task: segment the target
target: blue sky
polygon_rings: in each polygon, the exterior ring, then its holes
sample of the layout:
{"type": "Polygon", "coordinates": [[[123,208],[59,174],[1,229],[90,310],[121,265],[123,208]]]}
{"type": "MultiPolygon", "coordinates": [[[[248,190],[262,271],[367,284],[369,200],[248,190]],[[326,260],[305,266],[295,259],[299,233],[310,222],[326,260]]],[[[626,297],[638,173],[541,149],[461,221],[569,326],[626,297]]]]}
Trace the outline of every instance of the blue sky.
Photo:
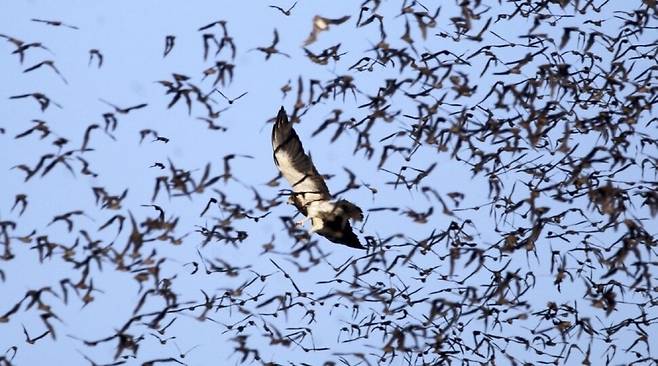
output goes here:
{"type": "MultiPolygon", "coordinates": [[[[77,240],[86,243],[79,230],[122,250],[130,232],[130,222],[115,240],[115,227],[97,231],[116,211],[104,210],[94,202],[92,187],[103,187],[114,196],[129,188],[120,213],[142,219],[157,216],[147,204],[161,205],[168,217],[180,217],[174,237],[184,237],[180,246],[158,241],[146,244],[143,255],[157,251],[156,258],[166,258],[159,276],[172,279],[179,301],[203,302],[203,293],[219,294],[254,278],[254,273],[244,269],[237,275],[191,273],[190,261],[199,261],[198,248],[207,259],[220,258],[260,274],[275,273],[265,282],[250,286],[245,296],[255,296],[262,288],[264,299],[293,289],[287,279],[270,263],[272,259],[290,273],[297,285],[319,297],[335,289],[350,290],[345,284],[316,284],[334,278],[334,267],[364,254],[315,236],[327,257],[315,265],[303,254],[299,259],[276,253],[261,254],[262,245],[273,240],[276,252],[288,253],[294,244],[278,217],[295,215],[294,207],[283,204],[272,208],[272,213],[258,222],[237,219],[232,225],[249,233],[249,238],[235,246],[214,242],[202,247],[203,238],[196,230],[228,215],[215,207],[199,217],[209,198],[220,196],[210,188],[192,199],[162,195],[150,202],[155,178],[165,173],[150,165],[171,162],[200,178],[206,163],[212,163],[212,176],[223,173],[222,158],[231,153],[251,156],[230,161],[235,180],[221,181],[212,187],[227,195],[230,201],[254,208],[252,186],[268,199],[290,186],[269,187],[264,184],[278,174],[272,160],[269,119],[283,106],[292,111],[299,76],[303,77],[306,99],[311,78],[325,82],[339,75],[352,75],[360,91],[356,97],[326,99],[314,106],[295,127],[320,172],[335,175],[327,184],[334,193],[349,181],[343,166],[357,173],[359,180],[378,189],[375,195],[365,187],[347,192],[344,197],[366,209],[398,206],[400,212],[372,212],[360,236],[368,235],[384,238],[402,232],[393,242],[402,245],[448,229],[451,221],[471,220],[462,239],[487,249],[502,237],[494,230],[510,231],[529,222],[517,216],[504,223],[489,215],[489,210],[462,211],[455,217],[443,214],[437,201],[417,191],[387,185],[396,178],[377,166],[381,144],[370,161],[360,152],[353,155],[356,133],[349,130],[331,145],[332,128],[313,138],[310,134],[337,108],[343,111],[341,118],[363,120],[370,111],[361,107],[386,78],[415,76],[408,69],[399,77],[397,67],[375,65],[373,72],[348,70],[379,38],[376,23],[357,29],[358,3],[299,1],[288,18],[265,2],[251,3],[201,1],[187,4],[170,1],[54,2],[50,1],[0,2],[0,33],[31,42],[41,42],[51,50],[30,49],[21,65],[10,42],[0,41],[0,108],[2,112],[0,143],[1,198],[0,220],[14,220],[19,224],[13,235],[26,235],[34,229],[54,242],[71,245],[77,240]],[[202,72],[219,60],[231,60],[226,50],[204,62],[201,26],[223,19],[238,48],[234,81],[220,89],[230,98],[249,92],[231,105],[214,93],[215,109],[228,108],[216,122],[228,131],[210,131],[199,118],[206,111],[196,102],[190,115],[182,101],[168,110],[169,97],[157,80],[171,80],[172,72],[187,75],[206,92],[212,91],[212,76],[202,81],[202,72]],[[98,177],[80,175],[77,161],[75,177],[60,165],[47,175],[25,182],[23,173],[11,167],[23,163],[33,167],[41,155],[58,151],[51,143],[57,136],[70,139],[69,147],[80,146],[85,129],[93,123],[103,125],[102,114],[112,110],[100,98],[122,107],[148,103],[148,107],[120,116],[114,140],[99,129],[93,131],[87,158],[98,177]],[[340,42],[341,60],[323,65],[310,63],[301,47],[317,14],[331,18],[352,15],[348,22],[321,33],[310,49],[317,52],[340,42]],[[33,99],[10,100],[9,96],[40,91],[62,106],[40,111],[33,99]],[[41,141],[35,134],[18,140],[12,137],[31,127],[33,119],[45,120],[54,134],[41,141]],[[270,44],[275,28],[281,37],[278,47],[292,58],[275,55],[266,61],[263,54],[249,49],[270,44]],[[87,216],[75,217],[75,230],[70,234],[63,223],[49,224],[53,216],[81,208],[87,216]],[[406,209],[426,211],[433,205],[436,210],[426,223],[418,224],[401,213],[406,209]],[[46,59],[52,59],[68,83],[47,68],[23,74],[22,70],[46,59]],[[21,217],[10,210],[16,193],[28,193],[29,207],[21,217]],[[139,130],[152,129],[170,142],[140,141],[139,130]],[[103,68],[88,65],[88,50],[99,49],[104,56],[103,68]],[[77,26],[79,30],[34,23],[31,18],[59,20],[77,26]],[[175,45],[168,57],[162,57],[166,35],[176,35],[175,45]],[[280,88],[290,81],[293,89],[284,99],[280,88]],[[310,270],[300,273],[289,258],[310,270]]],[[[44,295],[62,321],[54,321],[58,339],[47,337],[32,345],[23,342],[22,324],[34,335],[45,331],[36,309],[22,309],[7,324],[0,324],[0,351],[17,344],[16,365],[88,364],[76,349],[100,364],[113,360],[116,341],[89,348],[77,339],[92,340],[108,337],[129,318],[141,294],[133,273],[118,271],[109,261],[101,268],[91,265],[95,300],[86,306],[74,295],[66,306],[60,299],[44,295]]],[[[342,352],[363,352],[376,363],[382,336],[345,343],[340,328],[381,311],[380,304],[363,304],[357,317],[345,298],[332,297],[316,309],[317,323],[306,325],[305,310],[292,309],[287,317],[252,316],[257,325],[247,329],[250,345],[260,350],[264,361],[320,364],[342,352]],[[311,327],[314,335],[300,342],[305,347],[329,347],[329,351],[305,353],[301,347],[269,346],[261,328],[265,322],[289,334],[292,327],[311,327]]],[[[235,331],[210,321],[197,321],[198,311],[169,315],[163,323],[177,317],[167,334],[176,338],[160,345],[148,327],[135,325],[130,334],[143,336],[135,364],[156,358],[174,357],[190,365],[238,364],[241,356],[233,353],[235,331]],[[183,360],[173,342],[184,351],[198,345],[183,360]]],[[[627,303],[609,317],[582,298],[584,282],[580,277],[557,292],[550,269],[550,250],[560,250],[564,255],[575,244],[541,237],[537,256],[514,253],[509,271],[518,268],[535,273],[537,284],[526,296],[533,312],[543,309],[548,301],[574,304],[600,328],[639,314],[637,307],[627,303]]],[[[396,172],[403,164],[422,170],[437,162],[437,168],[422,182],[446,198],[449,192],[463,192],[462,208],[489,203],[486,176],[472,174],[471,166],[424,144],[408,163],[400,153],[391,156],[383,168],[396,172]]],[[[26,290],[50,286],[59,294],[59,279],[80,277],[78,271],[57,256],[40,263],[36,251],[14,239],[12,246],[16,259],[0,262],[7,279],[0,284],[1,312],[22,298],[26,290]]],[[[444,4],[436,25],[423,41],[413,18],[409,18],[419,53],[447,49],[457,54],[470,54],[482,45],[475,42],[453,42],[434,34],[453,31],[449,19],[461,11],[453,2],[444,4]]],[[[360,280],[400,289],[421,287],[412,268],[398,265],[393,276],[372,272],[360,280]]],[[[403,47],[404,17],[398,17],[400,3],[386,1],[378,11],[384,15],[390,44],[403,47]]],[[[438,273],[449,275],[448,248],[442,244],[427,256],[416,256],[412,262],[421,267],[439,266],[438,273]]],[[[483,97],[499,76],[470,71],[470,82],[479,86],[472,98],[446,101],[470,106],[483,97]]],[[[519,44],[518,33],[531,26],[533,20],[517,19],[494,24],[490,30],[519,44]]],[[[400,116],[389,122],[378,122],[372,133],[373,142],[410,127],[414,121],[400,116]]],[[[525,335],[537,324],[534,317],[504,329],[489,329],[492,334],[525,335]]],[[[434,274],[422,287],[416,298],[456,285],[434,274]]],[[[246,316],[232,308],[208,313],[217,322],[232,325],[246,316]]],[[[569,18],[543,30],[559,40],[562,26],[581,25],[584,17],[569,18]]],[[[503,61],[517,60],[529,52],[521,47],[494,51],[503,61]]],[[[542,361],[542,356],[528,353],[522,346],[510,344],[510,354],[529,362],[542,361]]],[[[477,316],[464,317],[464,340],[484,325],[477,316]]],[[[417,105],[408,98],[397,97],[392,108],[414,115],[417,105]]],[[[623,228],[588,239],[607,247],[623,233],[623,228]]],[[[404,324],[420,322],[431,303],[417,304],[404,324]]],[[[632,216],[644,219],[646,229],[658,227],[646,208],[634,207],[632,216]]],[[[593,345],[593,364],[602,363],[606,344],[598,339],[593,345]]],[[[636,335],[631,331],[615,334],[620,349],[628,347],[636,335]]],[[[573,137],[583,151],[599,142],[592,136],[573,137]]],[[[492,279],[484,270],[468,280],[470,285],[481,286],[492,279]]],[[[506,194],[523,175],[511,173],[502,177],[506,194]]],[[[142,311],[158,311],[164,303],[156,298],[147,301],[142,311]]],[[[464,278],[475,268],[458,265],[453,278],[464,278]]],[[[616,179],[639,180],[639,170],[634,167],[616,179]]],[[[557,210],[569,208],[543,196],[538,201],[557,210]]],[[[384,255],[389,261],[408,250],[395,247],[384,255]]],[[[586,348],[586,337],[577,338],[573,330],[569,342],[586,348]]],[[[447,81],[431,95],[439,99],[450,87],[447,81]]],[[[442,300],[461,301],[460,294],[440,293],[442,300]]],[[[445,105],[440,112],[447,118],[460,109],[445,105]]],[[[629,362],[634,356],[618,351],[616,362],[629,362]]],[[[628,292],[625,302],[641,301],[641,296],[628,292]]],[[[553,159],[538,151],[530,151],[543,162],[553,159]]],[[[408,136],[388,141],[409,146],[408,136]]],[[[503,42],[487,32],[485,43],[503,42]]],[[[614,20],[610,9],[597,17],[614,20]]],[[[508,83],[527,75],[501,77],[508,83]]],[[[417,84],[406,91],[419,93],[424,88],[417,84]]],[[[654,41],[645,33],[636,43],[654,41]]],[[[474,58],[472,71],[485,63],[474,58]]],[[[406,364],[400,356],[387,362],[406,364]]],[[[656,337],[655,325],[644,329],[656,337]]],[[[528,190],[517,184],[517,196],[528,190]]],[[[647,308],[650,318],[656,315],[654,308],[647,308]]],[[[293,2],[276,3],[286,9],[293,2]]],[[[252,312],[268,312],[251,305],[252,312]]],[[[523,309],[513,309],[509,315],[521,313],[523,309]]],[[[435,4],[425,3],[433,14],[435,4]]],[[[579,353],[569,363],[583,359],[579,353]]],[[[577,48],[575,35],[570,45],[577,48]]]]}

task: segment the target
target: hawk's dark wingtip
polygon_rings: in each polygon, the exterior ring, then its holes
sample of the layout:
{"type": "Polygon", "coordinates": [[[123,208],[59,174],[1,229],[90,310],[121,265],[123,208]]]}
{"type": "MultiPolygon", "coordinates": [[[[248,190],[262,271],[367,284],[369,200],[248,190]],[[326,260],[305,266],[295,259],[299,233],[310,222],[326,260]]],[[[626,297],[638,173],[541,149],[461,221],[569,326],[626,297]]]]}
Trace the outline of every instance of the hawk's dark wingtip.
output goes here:
{"type": "Polygon", "coordinates": [[[352,243],[346,244],[347,246],[355,249],[366,250],[368,249],[364,246],[357,240],[357,241],[352,243]]]}
{"type": "Polygon", "coordinates": [[[343,244],[355,249],[357,249],[366,250],[367,248],[361,244],[361,243],[356,235],[355,235],[352,231],[350,236],[349,234],[342,243],[343,244]]]}
{"type": "Polygon", "coordinates": [[[287,114],[283,106],[282,105],[278,113],[277,118],[278,119],[287,118],[287,114]]]}
{"type": "Polygon", "coordinates": [[[367,250],[366,246],[363,246],[354,232],[349,222],[344,225],[342,232],[342,235],[332,235],[326,232],[317,232],[332,242],[350,247],[356,249],[367,250]]]}

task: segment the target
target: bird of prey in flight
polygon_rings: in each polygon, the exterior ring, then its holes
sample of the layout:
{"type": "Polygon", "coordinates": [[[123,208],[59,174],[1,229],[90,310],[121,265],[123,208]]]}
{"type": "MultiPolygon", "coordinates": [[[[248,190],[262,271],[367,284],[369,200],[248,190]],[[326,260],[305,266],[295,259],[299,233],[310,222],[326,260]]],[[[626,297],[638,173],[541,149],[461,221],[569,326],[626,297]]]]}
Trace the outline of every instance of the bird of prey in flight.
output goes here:
{"type": "Polygon", "coordinates": [[[365,249],[353,231],[349,221],[351,219],[358,221],[363,220],[362,210],[351,202],[341,199],[332,201],[332,197],[323,178],[318,172],[311,159],[304,151],[302,143],[288,118],[286,111],[281,107],[272,130],[272,141],[274,162],[283,176],[293,188],[288,200],[307,218],[301,222],[310,220],[312,225],[311,230],[336,243],[359,249],[365,249]]]}

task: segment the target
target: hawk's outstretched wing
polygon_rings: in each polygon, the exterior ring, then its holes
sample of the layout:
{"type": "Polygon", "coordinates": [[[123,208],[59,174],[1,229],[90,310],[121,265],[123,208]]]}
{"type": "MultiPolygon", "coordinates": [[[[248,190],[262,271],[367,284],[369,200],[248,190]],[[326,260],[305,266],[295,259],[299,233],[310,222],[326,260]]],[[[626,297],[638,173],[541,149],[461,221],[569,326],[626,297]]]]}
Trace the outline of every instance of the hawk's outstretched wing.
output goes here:
{"type": "Polygon", "coordinates": [[[331,195],[323,178],[318,172],[309,156],[305,154],[302,143],[299,138],[288,119],[287,114],[282,106],[277,116],[272,132],[272,144],[274,152],[273,155],[275,163],[285,179],[289,182],[293,190],[293,202],[298,203],[297,208],[304,213],[306,207],[310,202],[331,200],[331,195]]]}
{"type": "Polygon", "coordinates": [[[346,245],[358,249],[366,249],[360,243],[349,222],[350,219],[363,220],[363,215],[359,207],[345,200],[331,202],[332,197],[323,178],[318,172],[309,156],[305,154],[302,143],[292,126],[282,106],[277,116],[272,133],[272,141],[274,161],[283,176],[293,188],[292,201],[299,211],[311,219],[313,231],[335,243],[346,245]]]}
{"type": "Polygon", "coordinates": [[[358,249],[366,249],[360,242],[349,222],[341,219],[326,221],[323,230],[318,232],[318,233],[334,243],[345,245],[358,249]]]}

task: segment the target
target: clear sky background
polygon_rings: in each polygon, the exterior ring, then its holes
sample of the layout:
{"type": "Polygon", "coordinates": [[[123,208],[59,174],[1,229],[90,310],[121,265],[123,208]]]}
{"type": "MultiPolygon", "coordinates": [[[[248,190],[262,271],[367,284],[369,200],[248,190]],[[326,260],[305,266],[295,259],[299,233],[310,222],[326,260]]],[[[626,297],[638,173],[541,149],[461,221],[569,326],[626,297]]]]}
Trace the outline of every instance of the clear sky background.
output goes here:
{"type": "MultiPolygon", "coordinates": [[[[489,215],[489,208],[446,216],[438,202],[419,191],[389,184],[396,177],[377,166],[383,143],[376,146],[375,156],[369,160],[361,152],[353,154],[357,133],[348,130],[332,144],[333,127],[312,138],[311,133],[338,108],[342,110],[341,120],[363,120],[370,112],[360,107],[389,78],[416,77],[408,68],[401,77],[397,67],[374,65],[372,72],[349,70],[380,39],[376,23],[357,29],[358,2],[299,1],[288,17],[264,2],[82,1],[0,1],[0,33],[29,42],[40,42],[49,49],[29,49],[22,65],[11,43],[0,38],[0,127],[6,129],[0,140],[0,219],[19,223],[12,236],[28,235],[34,229],[58,244],[87,243],[79,230],[86,230],[94,240],[123,249],[131,229],[127,220],[123,232],[115,239],[116,225],[99,232],[98,228],[117,212],[96,205],[92,187],[104,187],[112,196],[129,189],[119,213],[134,215],[138,222],[158,215],[147,204],[159,204],[169,217],[180,217],[174,236],[183,240],[178,246],[161,240],[146,244],[145,255],[156,249],[156,258],[166,258],[159,276],[172,279],[179,301],[204,302],[203,292],[220,295],[256,276],[245,268],[236,275],[192,273],[191,261],[200,262],[197,249],[209,260],[217,258],[271,277],[248,288],[247,297],[263,291],[263,299],[294,289],[270,259],[290,273],[299,287],[319,297],[336,289],[349,290],[348,284],[316,284],[334,278],[334,267],[365,254],[315,236],[327,258],[314,265],[305,254],[298,258],[278,253],[262,254],[264,244],[272,242],[276,252],[289,253],[294,245],[279,217],[295,215],[295,208],[281,203],[260,221],[234,220],[235,229],[248,231],[248,239],[234,245],[214,241],[203,247],[204,238],[197,230],[227,216],[215,206],[199,217],[209,199],[220,195],[211,189],[192,197],[169,197],[163,192],[151,203],[155,178],[168,172],[149,167],[156,162],[187,169],[199,178],[208,162],[213,176],[223,173],[223,157],[229,154],[250,155],[230,161],[235,180],[221,180],[212,187],[249,209],[255,206],[253,187],[265,198],[274,198],[288,183],[273,188],[265,184],[278,174],[272,160],[269,121],[283,104],[290,113],[296,98],[298,76],[304,78],[304,99],[308,99],[309,79],[321,80],[323,85],[337,75],[352,75],[359,90],[354,96],[324,99],[310,110],[295,127],[320,172],[333,175],[327,186],[336,193],[349,182],[344,167],[356,173],[362,186],[343,195],[366,210],[378,207],[398,207],[399,212],[373,211],[358,235],[385,238],[401,232],[394,244],[409,243],[448,229],[451,222],[473,221],[464,227],[471,240],[484,250],[501,239],[496,230],[509,231],[529,223],[518,215],[503,222],[489,215]],[[218,93],[213,96],[216,109],[227,108],[215,122],[228,130],[212,132],[201,119],[206,111],[196,102],[189,114],[183,101],[167,109],[171,97],[157,80],[172,80],[171,73],[185,74],[206,92],[212,91],[214,74],[203,80],[203,71],[219,60],[231,60],[226,50],[204,61],[201,26],[224,19],[237,47],[234,81],[218,88],[230,98],[249,92],[230,106],[218,93]],[[148,102],[148,107],[119,116],[114,140],[100,129],[93,131],[89,146],[95,150],[84,154],[98,178],[80,174],[80,162],[73,162],[75,176],[59,165],[47,175],[24,182],[24,173],[11,167],[20,164],[35,165],[43,154],[58,152],[52,141],[61,136],[71,141],[64,149],[80,146],[86,127],[95,123],[103,126],[102,114],[113,110],[100,99],[125,107],[148,102]],[[341,59],[318,66],[307,59],[302,48],[316,14],[331,18],[352,15],[351,19],[322,33],[310,49],[317,53],[340,42],[341,59]],[[9,100],[10,96],[39,91],[59,104],[41,112],[33,99],[9,100]],[[31,127],[34,119],[45,120],[53,133],[43,140],[35,134],[18,140],[13,137],[31,127]],[[62,222],[50,224],[53,216],[80,208],[87,215],[74,218],[76,228],[70,233],[62,222]],[[280,37],[279,50],[292,56],[273,55],[269,60],[252,48],[270,45],[276,28],[280,37]],[[24,74],[24,69],[46,59],[53,60],[66,81],[46,67],[24,74]],[[30,204],[22,216],[11,210],[16,194],[26,193],[30,204]],[[401,211],[425,212],[434,205],[434,212],[424,224],[415,222],[401,211]],[[139,130],[152,129],[170,142],[140,141],[139,130]],[[105,57],[102,68],[88,65],[89,49],[99,49],[105,57]],[[30,18],[60,20],[79,28],[54,27],[34,22],[30,18]],[[163,57],[166,35],[175,35],[175,45],[168,57],[163,57]],[[294,89],[284,98],[280,88],[289,82],[294,89]],[[288,258],[309,269],[303,272],[288,258]],[[365,183],[378,190],[374,196],[365,183]]],[[[36,309],[24,307],[5,324],[0,324],[0,352],[15,345],[19,348],[12,362],[19,365],[88,364],[78,350],[100,364],[113,362],[116,341],[88,348],[80,340],[97,340],[111,335],[129,319],[141,294],[133,273],[117,271],[109,261],[101,268],[91,265],[95,300],[87,305],[71,293],[68,305],[51,295],[43,295],[61,321],[53,320],[57,339],[48,336],[33,345],[24,342],[22,325],[34,336],[46,331],[36,309]]],[[[380,304],[364,304],[356,317],[345,299],[332,298],[316,308],[317,322],[309,325],[304,309],[292,309],[286,317],[252,316],[257,325],[246,329],[250,345],[260,350],[263,361],[321,364],[343,352],[363,352],[374,365],[381,354],[382,335],[345,343],[350,337],[339,329],[381,310],[380,304]],[[287,334],[295,327],[310,327],[314,334],[299,342],[304,347],[328,347],[327,351],[305,352],[301,346],[271,346],[262,335],[265,321],[287,334]]],[[[145,325],[131,328],[132,336],[144,335],[136,359],[126,359],[128,365],[170,356],[191,365],[238,364],[241,356],[234,353],[236,331],[213,322],[195,320],[201,311],[169,315],[163,323],[177,319],[165,335],[177,337],[162,345],[145,325]],[[199,346],[181,359],[175,343],[184,351],[199,346]]],[[[540,311],[548,301],[575,305],[599,329],[640,313],[634,303],[645,298],[627,291],[620,309],[609,316],[582,297],[584,280],[567,281],[558,293],[550,267],[550,250],[566,252],[583,239],[581,234],[569,242],[541,237],[536,255],[515,252],[508,270],[533,271],[537,284],[525,296],[533,311],[540,311]]],[[[424,144],[408,163],[402,154],[393,154],[382,168],[397,172],[403,164],[422,170],[437,162],[437,167],[422,183],[439,191],[451,208],[458,208],[446,195],[454,191],[465,194],[459,208],[489,203],[487,177],[473,174],[470,165],[424,144]]],[[[13,240],[14,260],[0,262],[6,280],[0,283],[0,314],[5,312],[29,290],[50,286],[61,296],[59,281],[69,276],[75,281],[80,273],[56,255],[41,262],[32,245],[13,240]]],[[[390,1],[381,5],[390,44],[403,48],[404,19],[408,17],[418,52],[446,50],[465,56],[487,43],[503,43],[488,32],[484,43],[452,41],[434,34],[453,31],[449,19],[461,11],[453,2],[444,2],[436,25],[423,40],[412,17],[398,16],[401,3],[390,1]]],[[[362,280],[394,288],[421,288],[412,298],[438,297],[460,302],[461,296],[454,293],[427,294],[457,286],[444,278],[464,279],[475,267],[460,267],[451,275],[447,248],[441,244],[431,254],[413,259],[422,267],[440,266],[423,286],[411,278],[419,274],[407,265],[395,267],[395,276],[372,272],[362,280]]],[[[517,76],[478,75],[484,60],[473,59],[470,83],[480,86],[472,97],[445,101],[472,107],[500,77],[510,82],[517,76]]],[[[532,19],[517,19],[493,24],[490,29],[509,41],[522,43],[518,36],[532,25],[532,19]]],[[[370,134],[373,142],[410,127],[414,121],[401,115],[387,123],[380,120],[370,134]]],[[[619,351],[630,346],[637,334],[630,330],[615,334],[616,363],[632,362],[636,355],[619,351]]],[[[219,323],[234,324],[246,316],[233,309],[212,310],[207,314],[219,323]]],[[[534,317],[506,329],[505,336],[527,335],[537,324],[534,317]]],[[[577,16],[542,30],[558,40],[563,26],[581,25],[585,18],[577,16]]],[[[532,363],[544,358],[512,342],[509,354],[532,363]]],[[[645,227],[655,233],[658,222],[643,207],[633,207],[631,216],[645,220],[645,227]]],[[[472,339],[472,330],[486,328],[475,315],[463,318],[463,339],[472,339]]],[[[522,58],[529,50],[518,47],[494,51],[505,62],[522,58]]],[[[607,344],[597,335],[592,352],[592,364],[604,363],[607,344]]],[[[588,239],[607,247],[624,234],[622,228],[588,239]]],[[[610,20],[606,27],[620,26],[611,11],[634,5],[618,2],[596,17],[610,20]]],[[[416,103],[400,96],[391,108],[415,116],[416,103]]],[[[406,324],[422,321],[430,301],[415,305],[406,324]]],[[[633,168],[616,177],[620,180],[656,179],[633,168]]],[[[573,137],[584,152],[599,142],[592,136],[573,137]]],[[[480,286],[490,283],[490,272],[480,271],[467,285],[480,286]]],[[[503,177],[506,194],[523,175],[511,173],[503,177]]],[[[162,309],[162,299],[147,300],[142,312],[162,309]]],[[[588,336],[577,337],[574,329],[568,342],[587,348],[588,336]]],[[[446,105],[439,112],[446,117],[462,108],[446,105]]],[[[452,86],[447,83],[431,93],[438,99],[452,86]]],[[[385,255],[389,261],[408,250],[392,249],[385,255]]],[[[646,353],[642,344],[635,349],[643,355],[655,357],[655,347],[646,353]]],[[[584,356],[575,351],[568,364],[579,363],[584,356]]],[[[423,85],[403,86],[407,92],[421,92],[423,85]]],[[[636,42],[656,42],[649,31],[636,42]]],[[[409,145],[407,136],[386,141],[409,145]]],[[[655,60],[638,60],[638,68],[652,64],[655,60]]],[[[650,319],[658,315],[654,307],[646,307],[650,319]]],[[[656,340],[656,326],[644,328],[656,340]]],[[[527,191],[519,182],[516,193],[520,197],[527,191]]],[[[529,151],[543,162],[553,158],[529,151]]],[[[401,356],[385,362],[407,364],[401,356]]],[[[555,201],[543,196],[539,201],[555,205],[555,201]]],[[[434,13],[437,3],[423,2],[434,13]]],[[[254,308],[250,308],[266,314],[271,308],[254,308]]],[[[489,324],[491,334],[503,333],[489,324]]],[[[523,311],[515,308],[505,319],[523,311]]],[[[276,3],[285,9],[294,2],[276,3]]],[[[552,206],[557,212],[570,206],[552,206]]],[[[220,36],[219,27],[208,30],[220,36]]],[[[578,268],[570,258],[568,268],[578,268]]],[[[354,365],[359,359],[346,357],[354,365]]]]}

